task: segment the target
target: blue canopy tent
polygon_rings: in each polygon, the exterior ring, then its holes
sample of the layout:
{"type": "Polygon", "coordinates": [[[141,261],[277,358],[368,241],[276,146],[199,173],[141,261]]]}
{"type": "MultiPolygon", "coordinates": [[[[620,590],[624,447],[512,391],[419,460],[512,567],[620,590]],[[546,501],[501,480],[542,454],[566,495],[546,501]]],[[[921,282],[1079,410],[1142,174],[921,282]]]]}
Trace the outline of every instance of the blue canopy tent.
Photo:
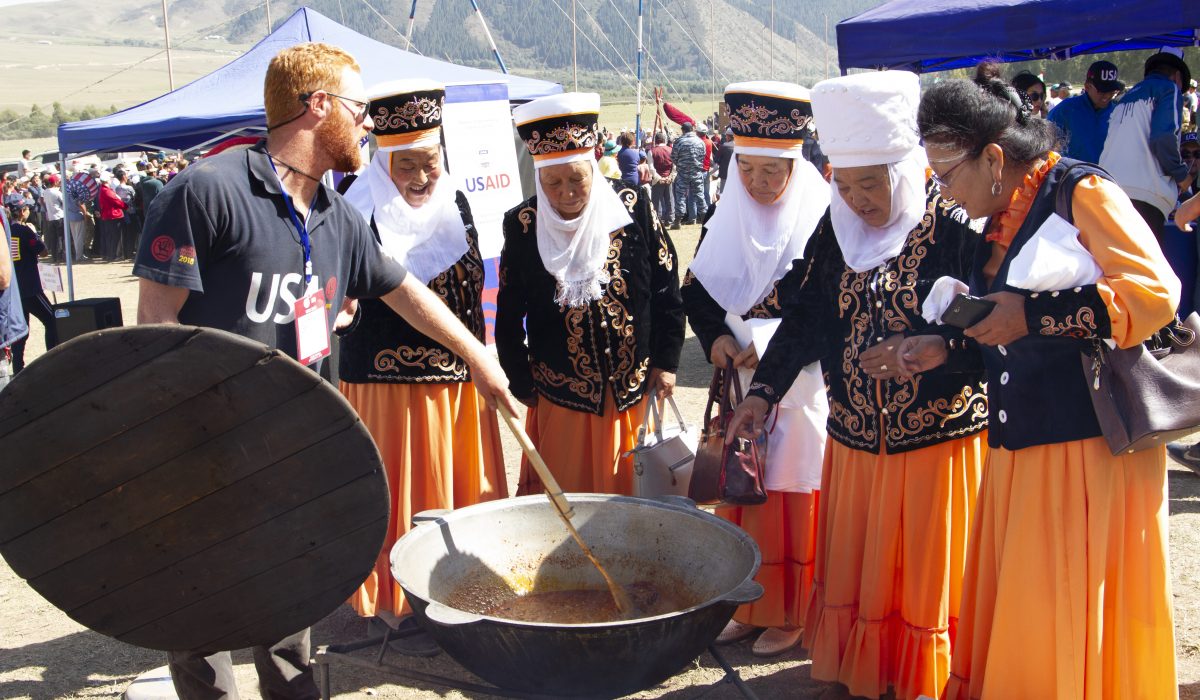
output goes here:
{"type": "Polygon", "coordinates": [[[363,82],[368,86],[401,77],[418,76],[463,88],[448,87],[447,99],[454,99],[453,91],[483,84],[506,83],[510,100],[520,102],[563,91],[560,84],[452,64],[428,58],[370,39],[308,8],[301,8],[250,50],[216,71],[148,102],[101,118],[59,125],[58,131],[59,151],[64,154],[82,155],[96,151],[189,149],[244,129],[262,130],[266,126],[262,98],[266,67],[273,56],[288,46],[311,41],[324,42],[344,48],[354,56],[362,68],[363,82]]]}
{"type": "Polygon", "coordinates": [[[1083,54],[1177,46],[1200,46],[1200,2],[1191,0],[1003,0],[895,0],[841,22],[836,27],[839,62],[843,74],[851,68],[912,70],[917,73],[970,67],[986,56],[1006,61],[1022,61],[1047,58],[1064,59],[1083,54]]]}
{"type": "MultiPolygon", "coordinates": [[[[264,134],[266,125],[263,103],[263,85],[268,62],[283,48],[301,43],[313,41],[334,44],[350,52],[360,65],[366,87],[402,77],[417,76],[435,80],[447,85],[447,102],[467,102],[493,98],[497,90],[506,91],[509,101],[522,102],[563,91],[559,84],[434,60],[370,39],[308,8],[301,8],[254,47],[218,70],[148,102],[96,119],[59,125],[60,172],[66,173],[70,158],[100,151],[194,149],[240,133],[264,134]]],[[[73,270],[70,244],[67,248],[67,273],[69,298],[74,299],[73,270]]],[[[65,206],[72,206],[69,193],[64,188],[65,206]]]]}

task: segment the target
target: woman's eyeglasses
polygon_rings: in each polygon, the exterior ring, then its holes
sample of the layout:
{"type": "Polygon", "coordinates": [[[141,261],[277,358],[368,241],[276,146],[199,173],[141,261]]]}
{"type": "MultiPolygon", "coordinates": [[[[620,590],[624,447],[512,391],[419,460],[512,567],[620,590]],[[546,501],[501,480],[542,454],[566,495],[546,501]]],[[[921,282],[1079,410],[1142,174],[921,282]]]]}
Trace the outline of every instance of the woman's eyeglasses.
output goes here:
{"type": "Polygon", "coordinates": [[[1030,91],[1026,93],[1029,101],[1034,102],[1042,101],[1044,98],[1044,93],[1039,91],[1030,91]]]}
{"type": "Polygon", "coordinates": [[[932,173],[931,178],[936,185],[941,189],[948,189],[951,185],[950,179],[954,171],[956,170],[970,159],[965,155],[961,161],[946,171],[946,173],[940,176],[936,173],[932,173]]]}

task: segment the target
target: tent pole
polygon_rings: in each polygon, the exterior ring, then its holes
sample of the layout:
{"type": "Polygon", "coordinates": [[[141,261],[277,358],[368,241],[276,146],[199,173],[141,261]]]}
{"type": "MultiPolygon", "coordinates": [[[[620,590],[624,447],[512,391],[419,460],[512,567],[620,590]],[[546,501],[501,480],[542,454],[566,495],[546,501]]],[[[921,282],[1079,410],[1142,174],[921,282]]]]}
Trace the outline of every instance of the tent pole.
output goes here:
{"type": "Polygon", "coordinates": [[[266,19],[268,27],[267,34],[268,36],[273,30],[273,26],[270,5],[270,0],[265,0],[266,14],[266,19]]]}
{"type": "Polygon", "coordinates": [[[413,32],[415,21],[415,13],[417,4],[417,0],[413,0],[410,11],[409,22],[407,29],[405,38],[406,40],[406,45],[405,50],[411,50],[411,46],[412,44],[411,39],[413,32]]]}
{"type": "Polygon", "coordinates": [[[479,21],[495,57],[499,65],[501,70],[504,74],[508,74],[507,69],[499,52],[496,44],[488,27],[476,0],[470,0],[472,6],[479,21]]]}
{"type": "Polygon", "coordinates": [[[716,43],[715,39],[717,30],[715,23],[715,14],[714,1],[710,0],[710,53],[711,75],[711,91],[713,111],[717,113],[715,51],[716,43]]]}
{"type": "Polygon", "coordinates": [[[641,148],[642,140],[642,132],[640,127],[642,107],[642,77],[644,48],[643,39],[643,11],[644,9],[643,0],[638,0],[638,17],[637,38],[638,42],[637,65],[637,77],[636,98],[637,110],[635,120],[635,131],[637,147],[641,148]]]}
{"type": "Polygon", "coordinates": [[[163,21],[167,62],[169,82],[169,89],[174,92],[173,66],[171,54],[171,45],[169,28],[167,10],[167,4],[166,0],[162,0],[162,5],[163,21]]]}
{"type": "Polygon", "coordinates": [[[574,91],[578,92],[579,88],[578,83],[577,48],[577,27],[576,16],[577,0],[572,0],[572,14],[571,18],[572,24],[572,57],[573,75],[574,91]]]}
{"type": "Polygon", "coordinates": [[[60,147],[60,157],[59,166],[60,188],[63,200],[64,248],[67,271],[68,301],[75,301],[73,278],[73,242],[70,227],[70,217],[68,213],[73,203],[66,185],[67,177],[67,168],[68,154],[62,152],[60,147]]]}

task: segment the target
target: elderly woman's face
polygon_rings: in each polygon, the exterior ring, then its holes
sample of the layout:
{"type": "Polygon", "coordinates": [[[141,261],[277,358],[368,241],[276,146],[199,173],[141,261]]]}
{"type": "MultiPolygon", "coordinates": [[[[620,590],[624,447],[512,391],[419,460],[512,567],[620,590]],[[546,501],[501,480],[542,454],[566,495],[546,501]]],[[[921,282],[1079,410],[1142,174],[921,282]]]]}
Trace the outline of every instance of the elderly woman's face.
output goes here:
{"type": "Polygon", "coordinates": [[[405,201],[413,208],[419,208],[430,200],[442,171],[441,146],[432,145],[399,151],[390,152],[390,177],[405,201]]]}
{"type": "Polygon", "coordinates": [[[793,164],[791,159],[767,156],[736,154],[738,169],[744,188],[756,202],[763,205],[769,205],[775,202],[786,188],[793,164]]]}
{"type": "Polygon", "coordinates": [[[543,191],[549,201],[550,206],[561,216],[566,219],[571,219],[580,215],[589,200],[593,181],[593,164],[589,161],[576,161],[547,166],[537,171],[543,191]]]}
{"type": "Polygon", "coordinates": [[[872,165],[857,167],[833,168],[833,180],[841,197],[852,211],[870,226],[881,227],[887,223],[891,216],[892,190],[887,165],[872,165]]]}

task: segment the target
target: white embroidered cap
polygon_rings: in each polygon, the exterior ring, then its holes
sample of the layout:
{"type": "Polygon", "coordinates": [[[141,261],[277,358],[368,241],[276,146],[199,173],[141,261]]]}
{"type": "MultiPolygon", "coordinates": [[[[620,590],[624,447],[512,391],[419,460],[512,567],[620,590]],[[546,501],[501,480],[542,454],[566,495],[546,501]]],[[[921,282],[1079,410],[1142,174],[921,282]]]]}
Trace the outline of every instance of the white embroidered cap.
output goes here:
{"type": "Polygon", "coordinates": [[[920,95],[919,77],[908,71],[877,71],[838,77],[819,82],[812,89],[812,106],[822,150],[833,167],[854,167],[896,163],[921,146],[916,118],[920,95]]]}

